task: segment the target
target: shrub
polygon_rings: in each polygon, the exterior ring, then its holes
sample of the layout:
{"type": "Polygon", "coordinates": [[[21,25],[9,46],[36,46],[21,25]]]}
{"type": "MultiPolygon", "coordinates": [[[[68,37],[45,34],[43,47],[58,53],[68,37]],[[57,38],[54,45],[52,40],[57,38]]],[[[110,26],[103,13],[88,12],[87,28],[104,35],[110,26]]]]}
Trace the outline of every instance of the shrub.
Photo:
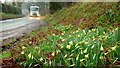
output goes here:
{"type": "Polygon", "coordinates": [[[15,14],[21,14],[22,12],[21,13],[21,8],[10,6],[12,5],[0,4],[2,5],[2,9],[1,7],[2,11],[0,11],[4,13],[15,14]]]}

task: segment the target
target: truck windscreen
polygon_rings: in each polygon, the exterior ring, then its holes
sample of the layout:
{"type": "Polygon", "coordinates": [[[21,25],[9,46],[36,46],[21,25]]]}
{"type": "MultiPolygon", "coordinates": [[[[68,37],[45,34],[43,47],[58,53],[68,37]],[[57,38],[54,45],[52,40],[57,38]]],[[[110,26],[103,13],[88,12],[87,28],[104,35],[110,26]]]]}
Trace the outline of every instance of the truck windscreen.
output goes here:
{"type": "Polygon", "coordinates": [[[29,10],[34,11],[38,11],[40,9],[36,8],[32,8],[29,10]]]}

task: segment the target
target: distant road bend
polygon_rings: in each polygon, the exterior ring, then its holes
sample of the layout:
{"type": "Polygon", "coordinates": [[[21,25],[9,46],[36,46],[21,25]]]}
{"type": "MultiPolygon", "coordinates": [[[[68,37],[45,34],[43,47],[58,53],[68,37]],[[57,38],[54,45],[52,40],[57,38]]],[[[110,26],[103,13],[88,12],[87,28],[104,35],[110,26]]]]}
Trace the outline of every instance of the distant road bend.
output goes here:
{"type": "Polygon", "coordinates": [[[0,42],[3,42],[1,43],[0,44],[0,46],[4,44],[7,39],[13,38],[20,37],[33,31],[38,29],[41,25],[46,25],[47,23],[41,19],[39,18],[34,18],[30,17],[32,18],[28,17],[22,17],[24,18],[19,18],[6,20],[2,20],[0,23],[1,26],[0,27],[2,27],[2,29],[0,29],[0,42]]]}

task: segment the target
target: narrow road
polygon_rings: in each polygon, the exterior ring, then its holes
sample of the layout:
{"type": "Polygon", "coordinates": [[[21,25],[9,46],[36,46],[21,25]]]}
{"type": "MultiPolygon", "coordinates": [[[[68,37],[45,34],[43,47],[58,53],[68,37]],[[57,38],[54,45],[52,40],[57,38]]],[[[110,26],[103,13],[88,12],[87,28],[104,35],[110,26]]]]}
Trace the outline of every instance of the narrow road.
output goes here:
{"type": "Polygon", "coordinates": [[[0,30],[0,46],[2,46],[7,42],[9,42],[13,39],[15,39],[23,36],[28,34],[29,33],[30,33],[35,30],[37,30],[40,26],[48,24],[46,22],[39,18],[34,18],[26,17],[22,17],[24,18],[20,18],[5,20],[1,21],[0,24],[2,28],[0,30]]]}

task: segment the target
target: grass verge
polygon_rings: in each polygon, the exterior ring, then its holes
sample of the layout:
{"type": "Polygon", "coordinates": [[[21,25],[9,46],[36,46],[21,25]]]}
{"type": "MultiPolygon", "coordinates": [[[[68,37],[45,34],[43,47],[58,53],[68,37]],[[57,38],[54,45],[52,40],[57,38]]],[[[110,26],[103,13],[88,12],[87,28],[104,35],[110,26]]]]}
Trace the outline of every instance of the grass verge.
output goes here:
{"type": "Polygon", "coordinates": [[[15,14],[10,14],[0,13],[0,20],[4,20],[8,19],[19,18],[24,16],[25,15],[15,14]]]}

